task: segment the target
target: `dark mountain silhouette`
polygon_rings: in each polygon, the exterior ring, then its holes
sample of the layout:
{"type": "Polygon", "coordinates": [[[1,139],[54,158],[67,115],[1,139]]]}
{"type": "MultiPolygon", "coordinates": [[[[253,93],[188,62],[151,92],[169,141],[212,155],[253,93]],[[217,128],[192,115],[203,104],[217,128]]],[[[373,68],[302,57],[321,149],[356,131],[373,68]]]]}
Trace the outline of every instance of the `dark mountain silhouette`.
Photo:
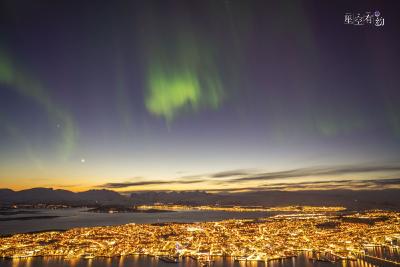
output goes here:
{"type": "Polygon", "coordinates": [[[23,190],[16,192],[15,193],[12,197],[17,201],[26,202],[50,202],[52,201],[63,202],[71,200],[76,200],[75,192],[74,194],[73,192],[66,190],[54,190],[51,188],[33,188],[31,189],[23,190]]]}
{"type": "Polygon", "coordinates": [[[85,200],[93,200],[101,202],[123,202],[128,200],[126,197],[116,192],[111,190],[102,189],[100,190],[90,190],[82,192],[76,193],[80,199],[85,200]]]}
{"type": "Polygon", "coordinates": [[[215,202],[219,200],[221,196],[217,194],[213,194],[202,191],[163,191],[159,192],[155,191],[147,191],[145,192],[135,192],[130,195],[133,201],[138,204],[144,204],[160,202],[164,203],[179,204],[188,204],[195,205],[210,204],[215,202]]]}
{"type": "Polygon", "coordinates": [[[318,190],[296,191],[264,191],[248,192],[232,194],[227,194],[220,200],[220,204],[261,205],[273,206],[284,205],[342,205],[351,208],[400,208],[400,189],[387,189],[385,190],[318,190]]]}
{"type": "Polygon", "coordinates": [[[168,192],[136,192],[131,194],[131,198],[137,203],[156,203],[154,202],[196,205],[212,204],[225,205],[257,205],[270,206],[293,205],[342,205],[351,208],[391,208],[396,209],[400,208],[400,189],[388,189],[384,190],[321,190],[287,191],[255,191],[236,193],[225,193],[213,194],[199,191],[187,192],[178,192],[174,191],[168,192]]]}
{"type": "Polygon", "coordinates": [[[47,188],[33,188],[19,191],[15,191],[8,189],[0,189],[0,203],[7,204],[35,204],[39,203],[52,204],[73,204],[77,205],[98,204],[107,204],[128,202],[129,199],[116,192],[108,190],[92,190],[76,193],[66,190],[47,188]]]}
{"type": "Polygon", "coordinates": [[[3,197],[3,199],[8,199],[12,197],[12,196],[15,192],[13,190],[9,189],[0,189],[0,201],[3,197]]]}
{"type": "Polygon", "coordinates": [[[109,190],[91,190],[77,193],[66,190],[47,188],[34,188],[26,190],[16,191],[8,189],[0,189],[0,205],[15,204],[35,204],[39,203],[54,204],[87,205],[127,205],[150,204],[156,203],[198,205],[245,205],[252,206],[257,205],[270,206],[293,205],[342,205],[351,208],[361,209],[368,208],[381,208],[400,209],[400,189],[372,190],[327,190],[281,191],[256,191],[232,193],[210,193],[203,191],[160,191],[134,192],[128,197],[117,192],[109,190]]]}

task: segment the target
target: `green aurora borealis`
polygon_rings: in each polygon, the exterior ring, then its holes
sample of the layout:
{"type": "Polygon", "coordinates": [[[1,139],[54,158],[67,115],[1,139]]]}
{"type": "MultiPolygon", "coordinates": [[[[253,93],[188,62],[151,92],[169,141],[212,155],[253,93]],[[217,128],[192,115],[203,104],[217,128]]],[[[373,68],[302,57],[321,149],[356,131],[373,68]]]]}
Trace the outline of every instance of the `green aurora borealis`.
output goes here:
{"type": "Polygon", "coordinates": [[[81,190],[111,183],[128,183],[132,186],[116,190],[219,189],[255,187],[281,183],[310,182],[395,178],[400,174],[397,168],[385,168],[364,172],[364,166],[391,166],[400,163],[400,103],[399,76],[400,62],[398,29],[394,26],[399,19],[391,2],[385,1],[376,6],[388,22],[383,28],[369,27],[349,27],[342,23],[342,12],[353,9],[370,9],[369,4],[325,3],[250,1],[123,1],[95,3],[45,0],[35,4],[6,1],[0,5],[0,167],[0,187],[21,188],[40,186],[81,190]],[[240,180],[230,183],[220,177],[213,177],[212,173],[247,170],[280,174],[289,170],[345,167],[362,165],[358,172],[328,172],[320,176],[309,174],[295,177],[240,180]],[[174,181],[172,186],[164,181],[174,181]]]}
{"type": "MultiPolygon", "coordinates": [[[[59,140],[57,142],[56,146],[58,151],[58,155],[64,160],[68,160],[72,153],[76,144],[77,132],[72,116],[53,101],[47,91],[40,82],[31,75],[26,72],[11,59],[6,51],[0,49],[0,83],[7,86],[9,89],[13,90],[21,96],[30,100],[41,107],[47,114],[47,115],[52,122],[62,127],[59,140]]],[[[6,128],[11,129],[11,134],[18,139],[24,139],[15,126],[10,125],[10,122],[3,121],[1,124],[6,128]]],[[[30,145],[25,145],[28,151],[31,151],[30,145]]],[[[35,161],[39,161],[37,154],[34,159],[35,161]]],[[[29,144],[26,140],[22,142],[29,144]]]]}
{"type": "Polygon", "coordinates": [[[197,36],[189,32],[186,28],[178,27],[174,33],[170,32],[167,37],[158,30],[153,28],[147,29],[153,33],[153,38],[147,42],[152,43],[146,51],[147,72],[146,75],[146,98],[145,103],[148,111],[171,122],[177,114],[187,111],[195,111],[204,108],[217,108],[220,104],[224,94],[224,90],[218,67],[214,59],[216,52],[212,41],[206,42],[197,36]],[[164,46],[167,42],[168,46],[164,46]]]}

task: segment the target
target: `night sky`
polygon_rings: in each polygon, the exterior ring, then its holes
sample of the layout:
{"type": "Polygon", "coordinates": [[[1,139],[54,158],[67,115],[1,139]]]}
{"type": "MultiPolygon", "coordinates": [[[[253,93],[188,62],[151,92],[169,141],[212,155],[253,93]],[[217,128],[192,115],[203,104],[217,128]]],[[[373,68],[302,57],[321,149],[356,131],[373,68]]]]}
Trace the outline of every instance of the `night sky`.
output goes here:
{"type": "Polygon", "coordinates": [[[242,1],[237,0],[187,1],[166,0],[162,1],[4,1],[0,2],[0,187],[19,189],[34,187],[52,187],[78,191],[93,188],[105,188],[123,191],[146,190],[235,190],[320,188],[350,188],[357,189],[398,187],[400,174],[400,9],[397,1],[242,1]],[[385,20],[384,27],[344,25],[345,12],[362,13],[378,11],[385,20]]]}

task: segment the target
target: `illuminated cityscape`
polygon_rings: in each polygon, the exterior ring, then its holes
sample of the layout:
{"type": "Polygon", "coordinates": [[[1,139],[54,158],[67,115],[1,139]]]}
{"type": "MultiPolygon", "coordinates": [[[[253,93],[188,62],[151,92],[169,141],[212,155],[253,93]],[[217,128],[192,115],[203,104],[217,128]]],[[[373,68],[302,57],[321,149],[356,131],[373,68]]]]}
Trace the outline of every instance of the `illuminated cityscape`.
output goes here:
{"type": "MultiPolygon", "coordinates": [[[[237,261],[267,261],[297,256],[300,251],[309,251],[314,252],[314,260],[326,261],[355,260],[359,257],[365,257],[365,249],[370,247],[387,246],[397,249],[400,239],[400,214],[396,212],[374,210],[360,213],[353,213],[349,215],[342,215],[316,212],[321,210],[316,207],[313,213],[310,207],[305,209],[311,213],[294,213],[253,220],[228,220],[216,222],[190,223],[130,224],[117,226],[82,228],[77,228],[62,232],[53,231],[40,233],[26,234],[18,234],[8,237],[1,237],[0,256],[8,258],[19,258],[41,256],[63,256],[65,260],[76,258],[110,257],[130,255],[145,255],[159,257],[164,260],[177,261],[182,257],[188,256],[203,262],[210,257],[219,256],[231,257],[237,261]]],[[[338,207],[333,207],[331,211],[337,211],[338,207]]]]}

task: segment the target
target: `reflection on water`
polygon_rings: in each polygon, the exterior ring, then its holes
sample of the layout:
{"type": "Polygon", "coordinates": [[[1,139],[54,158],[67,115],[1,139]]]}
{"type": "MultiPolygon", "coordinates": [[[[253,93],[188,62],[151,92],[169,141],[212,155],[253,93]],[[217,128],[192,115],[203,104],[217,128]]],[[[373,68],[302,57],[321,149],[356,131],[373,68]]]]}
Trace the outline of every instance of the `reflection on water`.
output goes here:
{"type": "Polygon", "coordinates": [[[369,255],[385,259],[387,259],[399,262],[400,260],[399,248],[381,247],[374,247],[372,248],[367,249],[366,254],[369,255]]]}
{"type": "MultiPolygon", "coordinates": [[[[131,256],[108,258],[98,258],[86,260],[84,259],[77,259],[65,260],[60,257],[40,257],[10,260],[0,259],[0,267],[40,267],[44,266],[53,267],[202,267],[199,263],[188,257],[183,258],[180,262],[175,264],[164,262],[154,257],[144,256],[136,256],[131,256]]],[[[215,257],[214,262],[211,267],[288,267],[290,266],[297,267],[379,267],[378,266],[360,259],[356,261],[343,261],[335,263],[319,262],[314,262],[309,260],[311,254],[303,253],[295,258],[270,261],[266,263],[262,262],[238,262],[229,257],[215,257]]]]}

